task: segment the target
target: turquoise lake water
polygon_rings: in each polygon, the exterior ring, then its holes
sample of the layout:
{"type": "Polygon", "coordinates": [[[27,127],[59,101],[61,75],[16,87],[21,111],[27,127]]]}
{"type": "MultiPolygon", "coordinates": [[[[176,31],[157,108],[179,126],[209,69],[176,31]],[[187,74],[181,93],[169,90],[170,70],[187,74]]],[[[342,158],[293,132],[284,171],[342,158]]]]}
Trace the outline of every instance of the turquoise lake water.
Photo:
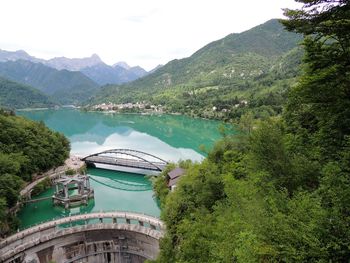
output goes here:
{"type": "MultiPolygon", "coordinates": [[[[188,159],[199,161],[203,159],[203,154],[199,149],[200,145],[204,145],[208,148],[212,147],[215,141],[220,138],[218,127],[220,122],[208,120],[190,118],[185,116],[165,115],[110,114],[95,112],[84,112],[77,110],[64,109],[60,110],[43,110],[21,111],[17,114],[38,121],[42,121],[49,127],[66,135],[71,143],[71,154],[82,157],[105,150],[123,148],[143,151],[157,156],[165,160],[175,162],[188,159]]],[[[151,182],[147,177],[137,174],[89,168],[88,173],[90,177],[90,182],[95,192],[95,198],[88,205],[66,210],[58,206],[54,207],[51,200],[42,201],[24,206],[19,213],[22,228],[55,218],[80,213],[111,210],[133,211],[152,215],[159,216],[160,210],[158,203],[153,194],[151,182]]],[[[37,197],[51,196],[54,190],[50,189],[37,197]]]]}

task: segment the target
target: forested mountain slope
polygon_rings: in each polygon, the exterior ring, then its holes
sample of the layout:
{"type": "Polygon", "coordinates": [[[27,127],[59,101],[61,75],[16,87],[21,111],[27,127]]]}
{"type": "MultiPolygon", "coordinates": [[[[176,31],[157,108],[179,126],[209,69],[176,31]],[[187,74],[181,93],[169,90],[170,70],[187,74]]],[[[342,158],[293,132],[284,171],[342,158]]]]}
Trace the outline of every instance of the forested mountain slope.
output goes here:
{"type": "MultiPolygon", "coordinates": [[[[91,104],[110,101],[115,102],[138,101],[147,100],[159,104],[165,104],[173,111],[185,112],[211,110],[213,106],[221,108],[225,107],[232,108],[241,99],[248,99],[251,94],[251,87],[256,85],[259,80],[265,78],[269,75],[273,83],[266,83],[259,89],[268,88],[275,83],[275,73],[282,60],[288,58],[287,54],[297,47],[301,39],[300,35],[286,31],[277,20],[271,20],[261,25],[239,34],[231,34],[220,40],[211,43],[194,53],[191,57],[179,60],[174,60],[165,65],[152,74],[140,79],[122,86],[107,86],[102,88],[95,98],[91,99],[91,104]],[[202,105],[195,105],[201,101],[202,105]]],[[[279,78],[286,78],[280,74],[279,78]]]]}
{"type": "Polygon", "coordinates": [[[4,78],[0,77],[0,108],[8,108],[12,109],[31,108],[52,107],[56,105],[51,98],[50,98],[42,92],[32,87],[15,82],[8,80],[4,78]]]}
{"type": "Polygon", "coordinates": [[[79,103],[87,99],[95,93],[100,86],[80,72],[73,72],[66,70],[59,70],[48,67],[40,63],[35,63],[23,60],[17,60],[15,61],[0,62],[0,76],[1,76],[14,81],[32,86],[39,89],[46,94],[49,95],[57,101],[63,104],[79,103]]]}

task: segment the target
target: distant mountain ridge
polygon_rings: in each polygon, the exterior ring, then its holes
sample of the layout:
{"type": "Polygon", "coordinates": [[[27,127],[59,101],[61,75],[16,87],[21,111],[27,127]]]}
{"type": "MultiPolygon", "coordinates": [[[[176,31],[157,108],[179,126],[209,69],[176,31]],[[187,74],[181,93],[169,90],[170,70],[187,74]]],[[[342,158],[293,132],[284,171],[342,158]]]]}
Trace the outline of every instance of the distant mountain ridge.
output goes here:
{"type": "Polygon", "coordinates": [[[100,64],[103,64],[103,62],[97,54],[94,54],[89,57],[83,58],[75,58],[57,57],[47,60],[44,64],[57,69],[60,70],[65,69],[71,71],[80,71],[85,68],[100,64]]]}
{"type": "Polygon", "coordinates": [[[26,52],[23,50],[12,51],[8,51],[0,49],[0,62],[12,61],[21,60],[26,60],[37,63],[43,63],[44,61],[43,59],[39,59],[35,57],[31,56],[26,52]]]}
{"type": "Polygon", "coordinates": [[[125,69],[125,68],[117,65],[112,67],[102,63],[81,69],[81,72],[96,82],[101,85],[112,84],[121,84],[129,82],[138,79],[148,74],[143,68],[137,66],[135,67],[130,67],[129,69],[125,69]]]}
{"type": "Polygon", "coordinates": [[[36,63],[42,63],[42,64],[58,70],[80,71],[88,77],[100,85],[111,84],[120,84],[132,81],[144,76],[147,75],[147,71],[140,67],[139,66],[131,67],[125,62],[119,62],[111,66],[104,63],[98,55],[94,54],[89,57],[83,58],[75,58],[57,57],[47,60],[41,59],[31,56],[23,50],[13,51],[0,50],[0,62],[24,60],[36,63]]]}

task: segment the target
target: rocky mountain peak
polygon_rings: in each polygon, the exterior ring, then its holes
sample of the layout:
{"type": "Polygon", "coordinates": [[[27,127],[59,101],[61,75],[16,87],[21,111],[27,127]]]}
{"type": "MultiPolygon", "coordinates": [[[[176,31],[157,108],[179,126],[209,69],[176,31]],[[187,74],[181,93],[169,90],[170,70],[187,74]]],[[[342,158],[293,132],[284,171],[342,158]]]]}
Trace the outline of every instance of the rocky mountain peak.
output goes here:
{"type": "Polygon", "coordinates": [[[116,63],[112,66],[114,67],[118,66],[123,68],[127,70],[129,70],[131,67],[125,62],[123,61],[121,61],[116,63]]]}
{"type": "Polygon", "coordinates": [[[61,69],[65,69],[73,71],[79,71],[84,68],[94,66],[98,64],[102,64],[103,62],[97,54],[94,54],[89,57],[81,58],[74,58],[58,57],[51,59],[46,62],[46,64],[54,68],[61,70],[61,69]]]}

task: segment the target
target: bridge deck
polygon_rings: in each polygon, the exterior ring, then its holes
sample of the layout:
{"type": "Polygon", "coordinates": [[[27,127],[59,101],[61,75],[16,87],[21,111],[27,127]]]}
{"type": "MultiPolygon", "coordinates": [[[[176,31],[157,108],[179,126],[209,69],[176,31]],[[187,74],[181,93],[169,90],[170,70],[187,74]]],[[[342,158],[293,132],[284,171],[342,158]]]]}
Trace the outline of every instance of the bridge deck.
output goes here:
{"type": "Polygon", "coordinates": [[[100,156],[90,156],[85,159],[86,162],[89,162],[98,164],[102,164],[119,166],[133,168],[149,170],[154,171],[161,171],[165,168],[166,164],[159,162],[152,162],[152,164],[146,161],[135,159],[131,159],[118,157],[100,156]]]}

